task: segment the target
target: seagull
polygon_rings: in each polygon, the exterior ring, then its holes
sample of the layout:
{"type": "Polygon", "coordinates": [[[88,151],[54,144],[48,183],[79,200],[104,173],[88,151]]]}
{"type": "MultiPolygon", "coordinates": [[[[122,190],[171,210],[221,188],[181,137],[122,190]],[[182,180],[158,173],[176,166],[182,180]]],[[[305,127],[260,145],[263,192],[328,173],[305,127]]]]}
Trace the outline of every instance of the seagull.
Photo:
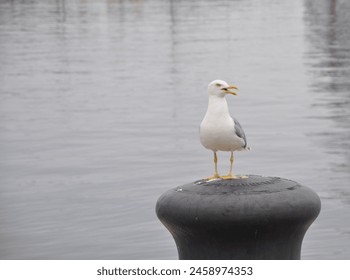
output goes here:
{"type": "Polygon", "coordinates": [[[240,177],[232,175],[232,167],[234,159],[233,151],[250,150],[250,147],[247,146],[247,142],[245,134],[240,124],[236,119],[231,117],[225,96],[228,94],[237,95],[237,93],[233,90],[238,90],[237,86],[229,85],[224,81],[220,80],[213,80],[208,86],[209,99],[207,111],[200,125],[200,142],[205,148],[213,151],[214,155],[214,163],[215,167],[213,176],[206,179],[208,180],[217,179],[227,179],[248,178],[244,176],[240,177]],[[217,155],[217,151],[228,151],[231,153],[230,160],[230,170],[228,176],[219,176],[217,165],[218,160],[217,155]]]}

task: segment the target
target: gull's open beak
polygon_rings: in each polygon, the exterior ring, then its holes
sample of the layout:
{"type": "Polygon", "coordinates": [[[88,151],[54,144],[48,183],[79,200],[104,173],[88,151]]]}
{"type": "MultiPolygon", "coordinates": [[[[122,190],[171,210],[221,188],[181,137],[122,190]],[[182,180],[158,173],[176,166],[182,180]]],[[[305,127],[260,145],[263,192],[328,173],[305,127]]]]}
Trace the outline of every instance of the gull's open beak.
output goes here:
{"type": "Polygon", "coordinates": [[[237,93],[233,91],[230,90],[234,89],[237,90],[239,89],[235,86],[231,86],[233,85],[229,86],[225,88],[221,89],[223,90],[228,94],[237,95],[237,93]]]}

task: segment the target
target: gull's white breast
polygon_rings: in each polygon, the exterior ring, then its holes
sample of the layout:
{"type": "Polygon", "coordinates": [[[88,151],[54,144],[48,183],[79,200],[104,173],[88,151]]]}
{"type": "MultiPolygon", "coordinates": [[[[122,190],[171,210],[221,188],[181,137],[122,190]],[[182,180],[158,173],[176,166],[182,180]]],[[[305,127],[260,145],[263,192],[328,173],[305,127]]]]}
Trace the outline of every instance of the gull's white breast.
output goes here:
{"type": "Polygon", "coordinates": [[[213,114],[208,111],[203,120],[200,126],[200,140],[202,145],[206,148],[215,151],[229,151],[242,150],[244,145],[244,141],[236,135],[234,126],[234,122],[230,115],[225,113],[217,114],[213,114]]]}

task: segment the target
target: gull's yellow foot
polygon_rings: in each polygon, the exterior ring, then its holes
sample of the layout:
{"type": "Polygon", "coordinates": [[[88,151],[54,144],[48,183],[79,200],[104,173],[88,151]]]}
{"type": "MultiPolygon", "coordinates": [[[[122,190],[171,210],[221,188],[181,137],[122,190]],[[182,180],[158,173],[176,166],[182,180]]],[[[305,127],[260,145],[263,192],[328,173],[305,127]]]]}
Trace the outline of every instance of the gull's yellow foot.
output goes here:
{"type": "Polygon", "coordinates": [[[221,178],[218,173],[216,173],[212,176],[204,179],[208,181],[210,180],[219,179],[221,178]]]}
{"type": "Polygon", "coordinates": [[[221,176],[221,178],[225,180],[234,179],[238,179],[241,177],[237,176],[230,174],[229,174],[225,176],[221,176]]]}
{"type": "Polygon", "coordinates": [[[245,175],[240,176],[232,175],[233,174],[229,174],[225,176],[221,176],[221,178],[225,180],[232,179],[246,179],[249,177],[245,175]]]}

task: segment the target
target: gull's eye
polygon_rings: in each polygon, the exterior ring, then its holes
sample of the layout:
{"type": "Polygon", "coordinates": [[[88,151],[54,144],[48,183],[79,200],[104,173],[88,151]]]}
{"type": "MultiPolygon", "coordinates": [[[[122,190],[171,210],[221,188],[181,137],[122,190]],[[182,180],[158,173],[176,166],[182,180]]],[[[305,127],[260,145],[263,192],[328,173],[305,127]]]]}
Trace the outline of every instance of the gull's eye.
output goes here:
{"type": "Polygon", "coordinates": [[[218,83],[215,85],[219,87],[222,85],[218,83]]]}

